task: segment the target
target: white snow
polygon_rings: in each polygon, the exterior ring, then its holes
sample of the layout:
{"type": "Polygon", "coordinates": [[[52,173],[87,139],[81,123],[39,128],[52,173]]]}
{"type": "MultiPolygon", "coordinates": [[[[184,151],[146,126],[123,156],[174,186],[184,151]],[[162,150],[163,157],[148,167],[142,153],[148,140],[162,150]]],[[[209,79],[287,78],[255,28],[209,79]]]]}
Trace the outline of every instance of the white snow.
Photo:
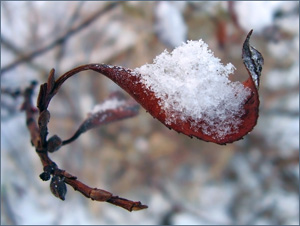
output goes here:
{"type": "Polygon", "coordinates": [[[124,100],[120,100],[116,98],[112,98],[114,99],[108,99],[106,100],[102,103],[94,106],[94,108],[88,113],[93,114],[94,114],[103,112],[107,110],[111,110],[116,109],[120,107],[125,104],[125,102],[124,100]]]}
{"type": "Polygon", "coordinates": [[[155,12],[156,21],[154,29],[157,33],[159,38],[165,43],[173,47],[179,46],[182,42],[186,40],[187,32],[187,27],[183,17],[182,12],[187,2],[174,2],[160,1],[157,5],[155,12]]]}
{"type": "Polygon", "coordinates": [[[264,31],[264,30],[267,26],[271,26],[274,21],[274,15],[279,8],[286,2],[282,1],[238,1],[236,2],[235,3],[235,11],[238,18],[238,21],[240,25],[245,31],[249,31],[250,29],[254,29],[256,33],[260,33],[264,31]]]}
{"type": "Polygon", "coordinates": [[[249,89],[244,87],[240,82],[232,82],[228,79],[228,75],[234,71],[235,67],[230,63],[225,66],[214,56],[212,51],[208,49],[208,45],[201,40],[197,41],[188,41],[175,49],[170,53],[166,50],[154,59],[153,64],[147,64],[135,69],[136,74],[141,74],[141,81],[148,88],[154,92],[157,98],[161,100],[159,104],[166,113],[167,117],[166,122],[168,124],[175,123],[178,118],[184,121],[192,120],[192,127],[196,130],[200,129],[206,134],[216,136],[221,138],[230,133],[235,133],[238,125],[240,123],[239,116],[243,114],[243,104],[250,93],[249,89]],[[201,128],[196,127],[199,121],[203,121],[201,128]]]}

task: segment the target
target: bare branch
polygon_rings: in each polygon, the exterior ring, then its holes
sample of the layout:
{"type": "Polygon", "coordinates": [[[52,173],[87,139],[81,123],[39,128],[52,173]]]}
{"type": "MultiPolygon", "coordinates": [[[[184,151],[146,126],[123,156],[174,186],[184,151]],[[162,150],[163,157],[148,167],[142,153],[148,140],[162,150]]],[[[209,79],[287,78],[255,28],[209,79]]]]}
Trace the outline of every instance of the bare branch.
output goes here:
{"type": "MultiPolygon", "coordinates": [[[[19,56],[20,58],[25,57],[21,50],[11,42],[5,37],[1,34],[1,44],[10,51],[14,53],[14,54],[19,56]]],[[[28,62],[29,65],[34,69],[42,72],[47,75],[46,69],[43,67],[33,62],[28,62]]],[[[2,70],[1,72],[3,72],[2,70]]]]}
{"type": "MultiPolygon", "coordinates": [[[[76,27],[68,31],[62,36],[56,39],[48,45],[42,48],[36,50],[30,53],[20,57],[20,58],[4,67],[1,70],[1,75],[19,65],[27,61],[30,61],[35,58],[59,45],[64,42],[78,32],[87,27],[97,19],[104,14],[109,11],[115,8],[120,3],[116,2],[112,2],[102,9],[101,9],[94,14],[79,25],[76,27]]],[[[1,39],[5,39],[2,34],[1,35],[1,39]]]]}
{"type": "MultiPolygon", "coordinates": [[[[48,152],[52,152],[60,148],[62,143],[59,137],[55,135],[48,140],[47,139],[48,130],[47,126],[50,119],[50,113],[47,109],[49,103],[51,99],[57,92],[64,80],[54,81],[54,70],[51,70],[48,80],[49,81],[41,86],[38,103],[39,113],[38,124],[35,119],[35,116],[38,111],[33,105],[31,99],[36,83],[31,83],[33,84],[24,91],[24,102],[21,109],[24,110],[26,114],[26,123],[31,136],[31,141],[41,161],[44,168],[44,172],[40,174],[40,178],[45,181],[49,180],[52,177],[50,184],[51,193],[62,200],[65,200],[65,195],[67,191],[66,183],[81,193],[86,197],[96,201],[107,202],[125,209],[129,211],[134,211],[149,208],[145,205],[141,204],[141,202],[137,202],[125,199],[117,196],[113,196],[110,192],[101,189],[89,187],[80,181],[74,176],[64,170],[59,169],[55,162],[52,161],[48,155],[48,152]],[[57,85],[58,81],[60,85],[57,85]]],[[[137,114],[131,107],[136,106],[127,101],[124,107],[119,109],[120,108],[114,109],[121,114],[119,117],[115,114],[116,119],[112,118],[106,122],[114,121],[126,117],[127,117],[137,114]]],[[[100,122],[86,121],[85,123],[87,127],[82,130],[81,132],[101,124],[100,122]]],[[[97,119],[97,115],[91,115],[97,119]]],[[[112,97],[118,96],[116,93],[112,97]]]]}

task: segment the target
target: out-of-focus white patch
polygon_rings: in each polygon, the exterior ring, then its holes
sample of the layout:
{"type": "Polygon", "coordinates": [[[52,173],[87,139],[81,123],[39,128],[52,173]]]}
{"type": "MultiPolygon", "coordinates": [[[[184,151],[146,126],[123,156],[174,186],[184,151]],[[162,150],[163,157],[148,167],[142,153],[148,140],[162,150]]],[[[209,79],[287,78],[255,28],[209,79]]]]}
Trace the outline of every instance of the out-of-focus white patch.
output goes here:
{"type": "Polygon", "coordinates": [[[187,212],[182,212],[184,213],[179,213],[173,216],[171,220],[173,221],[171,223],[174,225],[205,225],[210,224],[204,220],[201,219],[201,218],[187,212]]]}
{"type": "Polygon", "coordinates": [[[278,148],[279,153],[278,153],[281,157],[286,158],[293,156],[296,153],[294,152],[299,150],[299,117],[291,117],[288,115],[283,115],[279,114],[277,115],[273,115],[261,116],[258,122],[258,127],[260,132],[264,135],[267,142],[270,146],[274,147],[274,146],[278,148]]]}
{"type": "Polygon", "coordinates": [[[157,33],[159,38],[166,44],[172,47],[178,46],[186,40],[187,34],[187,28],[182,15],[182,12],[186,4],[185,2],[172,2],[162,1],[157,4],[155,11],[156,22],[155,25],[155,30],[157,33]]]}
{"type": "MultiPolygon", "coordinates": [[[[262,114],[258,120],[258,133],[265,137],[267,143],[273,147],[277,147],[281,157],[291,157],[299,147],[299,93],[295,91],[286,94],[274,99],[268,103],[268,115],[262,114]]],[[[295,63],[293,66],[286,70],[282,70],[275,69],[269,72],[265,77],[264,85],[271,91],[288,90],[294,90],[299,85],[299,63],[295,63]]]]}
{"type": "Polygon", "coordinates": [[[299,63],[297,63],[295,64],[287,70],[283,70],[275,69],[269,72],[265,77],[264,86],[265,86],[269,89],[274,91],[280,89],[287,89],[292,87],[299,83],[299,63]]]}
{"type": "Polygon", "coordinates": [[[230,204],[235,192],[234,187],[229,184],[226,185],[222,184],[210,184],[203,186],[199,191],[199,203],[201,206],[201,213],[205,216],[209,219],[210,223],[230,224],[231,222],[229,214],[227,212],[228,207],[229,209],[230,204]]]}
{"type": "Polygon", "coordinates": [[[272,25],[273,21],[273,17],[275,13],[281,6],[284,2],[285,1],[239,1],[235,2],[235,11],[238,18],[238,22],[241,27],[246,31],[248,32],[249,30],[254,29],[256,33],[257,32],[262,32],[265,27],[272,25]]]}

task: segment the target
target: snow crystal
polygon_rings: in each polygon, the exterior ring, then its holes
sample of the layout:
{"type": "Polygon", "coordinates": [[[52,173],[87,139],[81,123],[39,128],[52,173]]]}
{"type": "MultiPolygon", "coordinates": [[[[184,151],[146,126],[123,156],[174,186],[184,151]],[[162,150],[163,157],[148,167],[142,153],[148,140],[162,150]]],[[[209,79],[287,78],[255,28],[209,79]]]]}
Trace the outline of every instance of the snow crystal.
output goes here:
{"type": "Polygon", "coordinates": [[[154,92],[156,97],[160,99],[160,106],[165,111],[167,116],[166,121],[167,124],[175,123],[178,118],[184,121],[192,119],[192,127],[196,130],[200,129],[206,134],[216,136],[221,138],[230,133],[235,133],[238,125],[241,121],[237,118],[243,113],[243,105],[247,96],[251,93],[249,89],[244,87],[240,82],[232,82],[228,79],[228,75],[234,72],[235,67],[230,63],[225,66],[214,56],[212,51],[208,49],[208,45],[201,40],[197,41],[189,41],[176,48],[170,53],[166,50],[154,59],[153,64],[147,64],[134,70],[141,75],[141,81],[146,87],[154,92]],[[204,122],[201,128],[195,127],[200,121],[204,122]]]}
{"type": "Polygon", "coordinates": [[[107,110],[117,109],[118,108],[122,106],[125,102],[124,100],[120,100],[116,98],[112,98],[114,99],[109,99],[100,104],[94,106],[94,107],[90,113],[90,114],[94,114],[103,112],[107,110]]]}

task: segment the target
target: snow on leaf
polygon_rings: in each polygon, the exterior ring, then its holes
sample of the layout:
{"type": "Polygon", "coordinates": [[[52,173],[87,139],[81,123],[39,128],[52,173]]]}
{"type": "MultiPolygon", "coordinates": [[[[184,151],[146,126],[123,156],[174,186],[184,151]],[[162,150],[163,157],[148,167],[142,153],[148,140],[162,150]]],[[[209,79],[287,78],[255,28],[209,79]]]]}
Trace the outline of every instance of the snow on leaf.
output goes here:
{"type": "Polygon", "coordinates": [[[94,107],[90,113],[88,114],[91,115],[96,114],[100,114],[108,110],[111,110],[116,109],[120,107],[125,104],[125,101],[123,100],[121,100],[116,97],[115,98],[111,98],[107,99],[102,103],[94,106],[94,107]]]}
{"type": "Polygon", "coordinates": [[[197,41],[189,41],[178,47],[170,53],[166,50],[160,55],[155,58],[153,64],[147,64],[135,70],[142,75],[141,80],[146,86],[146,87],[154,92],[156,97],[160,99],[159,105],[165,111],[166,117],[165,123],[169,125],[176,123],[179,116],[181,121],[186,122],[192,119],[191,128],[194,130],[201,130],[204,134],[211,135],[216,138],[222,138],[231,133],[237,133],[238,125],[240,122],[239,115],[244,114],[243,105],[250,94],[250,90],[238,82],[230,82],[228,78],[235,68],[232,64],[223,65],[218,58],[214,57],[213,53],[209,50],[207,45],[201,40],[197,41]],[[202,127],[198,127],[201,121],[202,127]]]}
{"type": "Polygon", "coordinates": [[[120,92],[113,92],[103,103],[96,105],[92,111],[88,113],[88,116],[80,126],[73,136],[67,140],[62,142],[64,145],[71,142],[75,139],[82,133],[86,132],[86,131],[108,123],[114,122],[120,120],[138,115],[139,106],[133,99],[126,100],[124,95],[120,92]]]}
{"type": "Polygon", "coordinates": [[[243,46],[243,60],[250,77],[244,83],[232,82],[228,79],[228,75],[233,72],[234,68],[232,64],[223,65],[218,58],[214,57],[213,53],[202,40],[196,41],[188,41],[177,48],[170,53],[165,51],[155,59],[153,64],[148,64],[134,70],[126,69],[120,70],[120,67],[113,66],[113,67],[102,64],[88,65],[81,66],[81,68],[87,68],[102,73],[113,81],[126,91],[152,115],[169,128],[191,137],[195,137],[206,141],[221,144],[231,143],[242,138],[251,131],[257,122],[259,102],[258,93],[259,78],[262,68],[263,59],[260,53],[251,46],[249,42],[252,31],[250,31],[243,46]]]}
{"type": "MultiPolygon", "coordinates": [[[[203,41],[188,41],[177,48],[170,53],[165,51],[155,59],[153,64],[148,64],[134,70],[102,64],[93,64],[83,65],[71,70],[60,77],[56,82],[56,89],[68,78],[76,73],[85,70],[92,70],[102,74],[108,77],[134,98],[139,104],[155,118],[169,128],[191,137],[195,137],[205,141],[221,144],[231,143],[241,139],[253,129],[257,122],[258,117],[259,99],[258,92],[259,78],[261,73],[263,61],[262,55],[249,44],[250,37],[253,31],[250,31],[243,45],[243,61],[249,74],[249,78],[242,83],[238,82],[233,82],[228,79],[228,75],[233,72],[234,68],[232,64],[223,65],[218,58],[214,57],[213,53],[203,41]]],[[[95,127],[92,125],[99,123],[99,115],[95,118],[89,118],[93,123],[88,122],[80,128],[85,132],[85,125],[88,129],[95,127]]],[[[110,119],[105,119],[104,122],[110,122],[110,119]]],[[[108,111],[106,115],[112,112],[108,111]]]]}

